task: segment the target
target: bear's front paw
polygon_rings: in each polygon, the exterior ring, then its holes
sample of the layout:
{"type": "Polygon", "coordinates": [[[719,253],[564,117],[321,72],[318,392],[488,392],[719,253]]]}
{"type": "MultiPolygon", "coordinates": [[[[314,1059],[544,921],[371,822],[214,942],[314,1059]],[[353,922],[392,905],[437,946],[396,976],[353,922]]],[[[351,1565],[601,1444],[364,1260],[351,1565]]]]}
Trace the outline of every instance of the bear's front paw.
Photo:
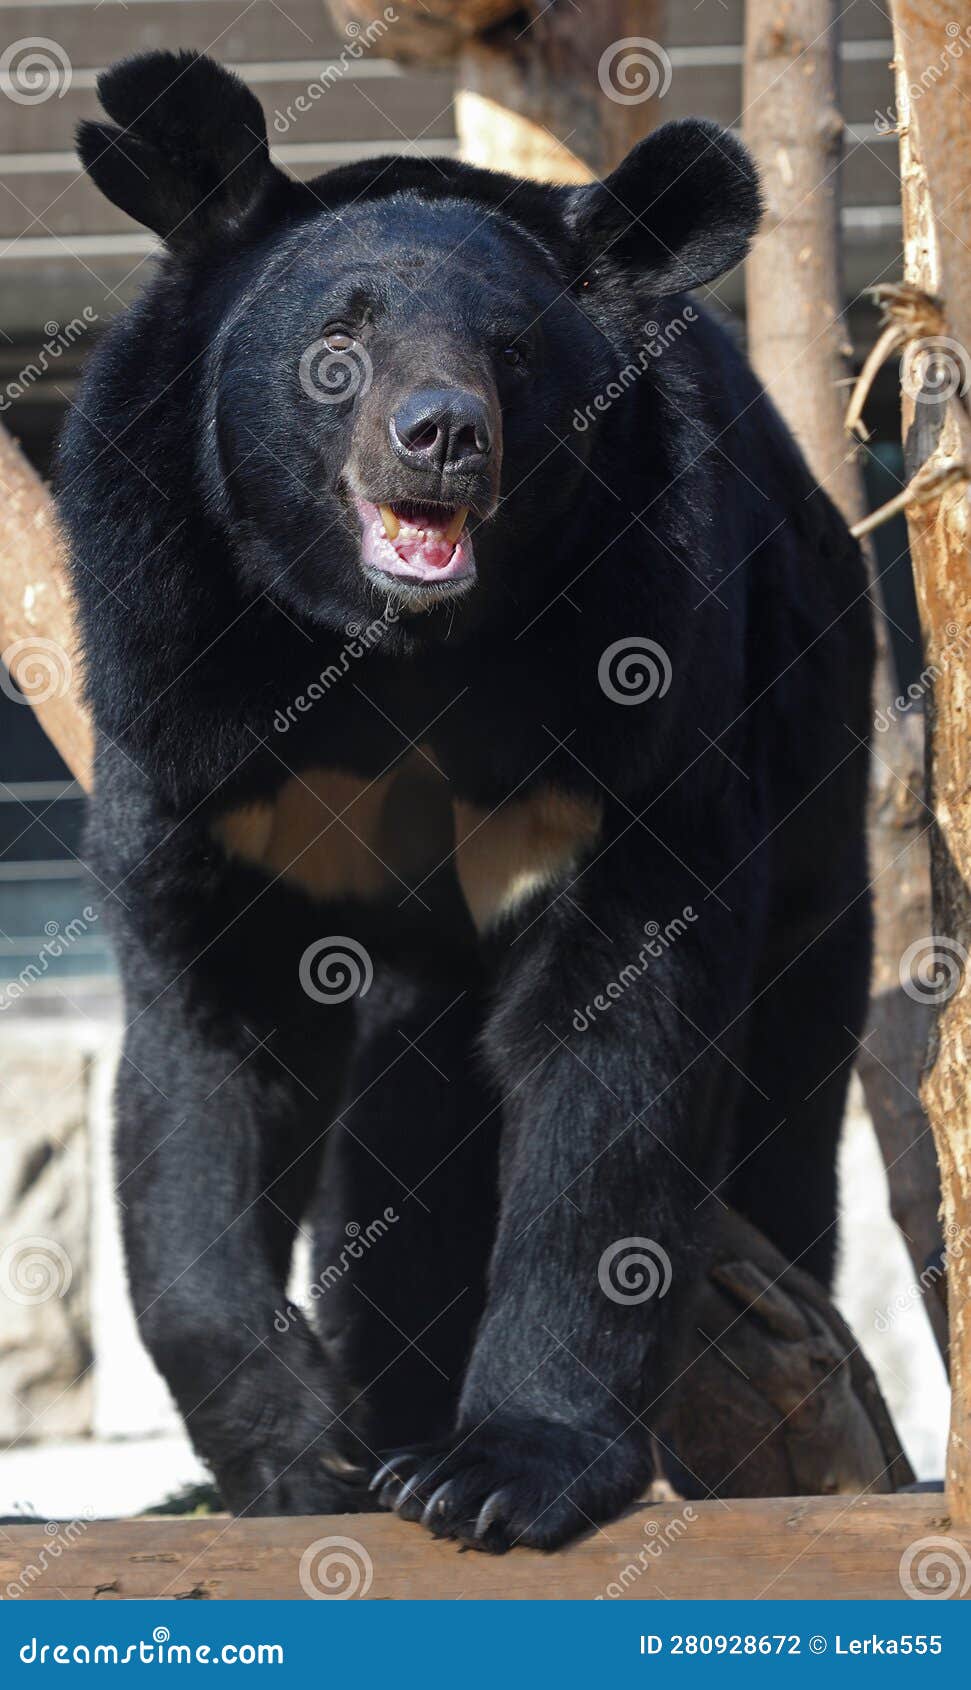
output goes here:
{"type": "Polygon", "coordinates": [[[227,1506],[235,1515],[291,1515],[359,1512],[373,1506],[366,1489],[366,1473],[339,1456],[311,1450],[291,1460],[275,1451],[253,1454],[248,1458],[217,1471],[217,1484],[227,1506]]]}
{"type": "Polygon", "coordinates": [[[381,1506],[428,1527],[433,1535],[457,1539],[469,1547],[501,1554],[517,1544],[548,1550],[615,1516],[638,1496],[650,1478],[650,1464],[627,1438],[616,1438],[537,1418],[501,1420],[494,1418],[469,1431],[456,1430],[450,1438],[393,1454],[379,1470],[370,1484],[381,1506]]]}

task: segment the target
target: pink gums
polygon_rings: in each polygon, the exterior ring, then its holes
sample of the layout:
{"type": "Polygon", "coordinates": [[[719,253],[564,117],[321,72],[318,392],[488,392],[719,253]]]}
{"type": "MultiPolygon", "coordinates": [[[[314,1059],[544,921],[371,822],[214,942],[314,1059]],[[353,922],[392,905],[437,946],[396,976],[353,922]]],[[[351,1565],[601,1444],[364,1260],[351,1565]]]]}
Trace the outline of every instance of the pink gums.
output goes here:
{"type": "Polygon", "coordinates": [[[474,572],[472,544],[464,528],[454,545],[447,540],[445,533],[450,517],[437,523],[423,519],[420,523],[401,520],[399,532],[394,541],[388,540],[378,506],[358,498],[356,502],[363,526],[362,553],[365,563],[376,571],[401,578],[425,582],[454,581],[467,577],[474,572]]]}

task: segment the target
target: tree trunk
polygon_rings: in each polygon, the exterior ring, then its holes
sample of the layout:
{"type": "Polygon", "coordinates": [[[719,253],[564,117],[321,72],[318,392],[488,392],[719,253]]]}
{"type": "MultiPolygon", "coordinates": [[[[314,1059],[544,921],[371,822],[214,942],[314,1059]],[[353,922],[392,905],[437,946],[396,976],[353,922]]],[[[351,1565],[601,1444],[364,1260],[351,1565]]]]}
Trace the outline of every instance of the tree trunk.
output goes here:
{"type": "MultiPolygon", "coordinates": [[[[863,478],[844,426],[850,348],[842,318],[838,171],[844,130],[838,102],[838,7],[834,0],[747,0],[744,98],[746,139],[760,166],[767,203],[766,216],[747,266],[747,321],[750,358],[799,441],[812,469],[852,525],[865,513],[863,478]]],[[[923,723],[913,710],[889,723],[872,756],[869,833],[875,916],[875,944],[870,1023],[857,1063],[888,1174],[892,1209],[918,1274],[939,1246],[937,1165],[918,1092],[931,1018],[929,1006],[906,995],[900,980],[900,958],[930,930],[926,811],[922,801],[923,723]]],[[[878,614],[875,702],[885,707],[898,693],[884,619],[878,614]]],[[[946,1315],[939,1301],[930,1297],[925,1304],[942,1352],[947,1351],[946,1315]]]]}
{"type": "Polygon", "coordinates": [[[905,469],[909,477],[951,471],[951,484],[908,508],[908,527],[932,694],[929,715],[929,796],[935,819],[932,837],[934,935],[917,980],[939,1006],[923,1093],[941,1164],[951,1326],[952,1414],[947,1476],[949,1510],[958,1521],[971,1519],[971,977],[966,967],[971,946],[971,735],[969,731],[969,638],[971,634],[971,520],[968,503],[971,432],[967,406],[971,355],[971,208],[968,203],[968,113],[971,108],[971,56],[966,41],[951,52],[957,29],[943,0],[895,0],[892,6],[905,242],[905,279],[925,302],[925,322],[916,321],[903,363],[905,469]],[[929,86],[928,66],[942,71],[929,86]]]}
{"type": "Polygon", "coordinates": [[[456,120],[462,157],[473,163],[542,180],[579,183],[607,175],[636,142],[663,118],[663,99],[671,80],[671,66],[663,47],[666,8],[663,0],[602,0],[581,10],[566,0],[528,0],[529,25],[519,19],[463,46],[457,64],[456,120]]]}
{"type": "Polygon", "coordinates": [[[92,732],[81,698],[81,678],[66,563],[57,530],[51,496],[9,433],[0,426],[0,554],[4,560],[0,593],[0,658],[19,685],[16,696],[34,708],[47,734],[77,779],[86,785],[91,782],[92,732]]]}
{"type": "MultiPolygon", "coordinates": [[[[406,63],[456,64],[456,123],[462,157],[469,162],[539,180],[581,183],[607,174],[636,142],[664,116],[662,101],[671,83],[671,64],[663,48],[666,0],[597,0],[596,6],[579,7],[569,0],[442,0],[398,0],[396,21],[379,35],[375,50],[406,63]]],[[[326,0],[334,22],[360,39],[382,24],[385,0],[326,0]]]]}

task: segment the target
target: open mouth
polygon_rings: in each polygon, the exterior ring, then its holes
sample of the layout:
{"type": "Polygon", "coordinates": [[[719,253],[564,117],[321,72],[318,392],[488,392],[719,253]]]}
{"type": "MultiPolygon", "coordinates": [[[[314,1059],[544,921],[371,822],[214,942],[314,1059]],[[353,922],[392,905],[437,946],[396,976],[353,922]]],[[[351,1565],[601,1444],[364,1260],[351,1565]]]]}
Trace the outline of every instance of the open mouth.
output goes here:
{"type": "Polygon", "coordinates": [[[466,526],[470,507],[451,508],[426,503],[406,502],[378,505],[357,496],[355,501],[362,524],[362,556],[365,566],[375,573],[394,577],[406,583],[434,585],[466,581],[475,575],[473,548],[466,526]]]}

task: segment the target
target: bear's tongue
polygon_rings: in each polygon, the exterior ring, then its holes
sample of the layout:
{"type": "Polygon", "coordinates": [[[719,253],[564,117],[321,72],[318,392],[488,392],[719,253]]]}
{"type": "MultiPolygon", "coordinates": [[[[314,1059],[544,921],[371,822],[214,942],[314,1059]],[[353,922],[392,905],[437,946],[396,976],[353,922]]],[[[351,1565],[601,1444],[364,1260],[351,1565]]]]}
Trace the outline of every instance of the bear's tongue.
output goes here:
{"type": "Polygon", "coordinates": [[[386,573],[424,581],[459,579],[473,569],[471,544],[465,531],[468,507],[450,511],[443,508],[403,504],[392,507],[357,499],[362,525],[362,549],[365,560],[374,568],[386,573]]]}
{"type": "Polygon", "coordinates": [[[401,506],[397,507],[379,506],[379,512],[385,533],[400,558],[406,563],[418,565],[425,569],[442,570],[450,561],[468,514],[468,507],[452,512],[423,510],[419,507],[401,506]]]}

